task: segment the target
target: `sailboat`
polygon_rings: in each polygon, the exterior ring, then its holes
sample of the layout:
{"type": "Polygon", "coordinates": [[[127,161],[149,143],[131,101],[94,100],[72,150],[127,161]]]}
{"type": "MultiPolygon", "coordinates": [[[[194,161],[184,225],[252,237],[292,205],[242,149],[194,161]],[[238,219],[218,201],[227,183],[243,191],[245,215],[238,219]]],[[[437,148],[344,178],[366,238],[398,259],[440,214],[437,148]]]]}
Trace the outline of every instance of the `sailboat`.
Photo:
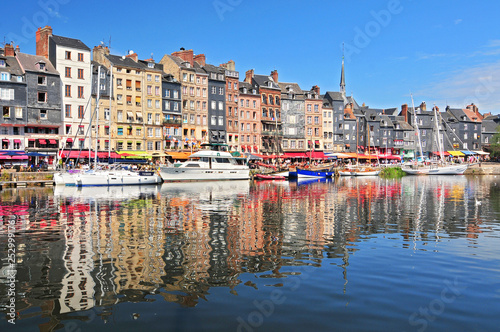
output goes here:
{"type": "Polygon", "coordinates": [[[468,168],[469,164],[453,164],[445,161],[444,156],[444,145],[440,133],[438,122],[441,122],[437,112],[437,108],[434,106],[435,120],[435,128],[440,158],[438,161],[429,161],[425,163],[423,160],[423,156],[422,147],[420,139],[420,133],[418,127],[417,115],[416,114],[412,97],[412,105],[415,116],[415,120],[419,145],[420,153],[422,160],[420,163],[419,161],[401,166],[403,170],[406,174],[413,175],[462,175],[468,168]]]}
{"type": "MultiPolygon", "coordinates": [[[[162,183],[163,181],[160,175],[153,171],[140,171],[138,172],[126,169],[117,168],[113,169],[98,169],[97,161],[99,112],[100,89],[98,86],[97,91],[97,99],[95,112],[96,114],[96,132],[95,143],[94,164],[93,169],[83,172],[78,172],[74,173],[70,171],[66,172],[59,172],[54,174],[54,181],[56,185],[73,186],[81,187],[88,186],[112,186],[135,185],[149,185],[162,183]]],[[[98,72],[98,79],[100,76],[101,68],[99,65],[98,72]]],[[[92,154],[89,153],[89,162],[92,154]]],[[[112,81],[110,78],[110,85],[112,81]]]]}
{"type": "MultiPolygon", "coordinates": [[[[357,161],[355,167],[351,166],[344,169],[339,170],[338,172],[340,176],[378,176],[381,170],[379,166],[375,167],[369,165],[363,166],[359,164],[359,155],[357,152],[357,161]]],[[[356,118],[356,132],[357,136],[356,141],[357,146],[359,146],[359,128],[358,130],[359,125],[358,118],[356,118]]],[[[368,131],[368,151],[370,155],[370,148],[369,129],[368,131]]]]}

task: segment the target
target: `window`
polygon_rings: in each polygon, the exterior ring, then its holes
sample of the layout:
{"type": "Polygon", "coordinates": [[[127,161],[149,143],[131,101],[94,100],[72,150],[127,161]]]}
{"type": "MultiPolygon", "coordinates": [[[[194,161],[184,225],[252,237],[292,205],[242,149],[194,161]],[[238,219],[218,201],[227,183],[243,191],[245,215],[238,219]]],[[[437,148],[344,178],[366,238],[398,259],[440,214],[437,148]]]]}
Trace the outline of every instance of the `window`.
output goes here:
{"type": "Polygon", "coordinates": [[[178,107],[179,103],[178,102],[174,102],[174,109],[176,112],[179,108],[179,105],[178,107]]]}
{"type": "Polygon", "coordinates": [[[215,110],[217,106],[216,105],[216,101],[211,101],[211,109],[214,110],[215,110]]]}
{"type": "Polygon", "coordinates": [[[148,108],[152,108],[152,101],[153,100],[149,99],[147,101],[147,106],[148,108]]]}
{"type": "Polygon", "coordinates": [[[46,96],[47,98],[46,92],[38,92],[38,96],[37,101],[40,103],[46,103],[46,96]]]}
{"type": "Polygon", "coordinates": [[[71,85],[65,85],[65,97],[71,97],[71,85]]]}
{"type": "Polygon", "coordinates": [[[153,128],[147,128],[147,136],[149,137],[153,137],[153,128]]]}
{"type": "Polygon", "coordinates": [[[71,78],[71,67],[65,67],[65,77],[71,78]]]}
{"type": "MultiPolygon", "coordinates": [[[[15,115],[16,119],[22,119],[23,117],[23,112],[21,107],[16,107],[15,110],[15,115]]],[[[16,128],[18,127],[13,127],[16,128]]]]}
{"type": "Polygon", "coordinates": [[[78,53],[78,61],[83,62],[84,61],[84,57],[83,53],[78,53]]]}
{"type": "Polygon", "coordinates": [[[5,60],[1,59],[0,60],[0,67],[5,67],[5,60]]]}
{"type": "Polygon", "coordinates": [[[190,96],[194,96],[195,95],[194,91],[194,87],[190,87],[189,90],[189,92],[190,96]]]}
{"type": "Polygon", "coordinates": [[[224,88],[220,87],[219,88],[219,95],[223,95],[224,93],[224,88]]]}
{"type": "Polygon", "coordinates": [[[221,101],[218,102],[219,110],[223,110],[224,109],[223,104],[223,102],[221,101]]]}
{"type": "MultiPolygon", "coordinates": [[[[78,79],[84,79],[84,70],[82,69],[78,69],[78,79]]],[[[104,73],[101,73],[102,76],[104,73]]]]}
{"type": "Polygon", "coordinates": [[[82,86],[78,86],[78,98],[84,98],[84,87],[82,86]]]}
{"type": "MultiPolygon", "coordinates": [[[[142,131],[141,128],[136,128],[136,136],[140,136],[142,135],[142,131]]],[[[138,143],[138,150],[140,150],[140,143],[138,143]]]]}
{"type": "Polygon", "coordinates": [[[67,104],[65,106],[65,117],[71,117],[71,105],[67,104]]]}
{"type": "Polygon", "coordinates": [[[307,104],[307,112],[311,112],[312,110],[310,103],[308,106],[307,104]]]}
{"type": "Polygon", "coordinates": [[[160,108],[160,102],[161,101],[157,100],[155,102],[155,108],[158,109],[160,108]]]}
{"type": "Polygon", "coordinates": [[[3,117],[6,118],[10,118],[10,107],[8,106],[4,106],[3,109],[3,117]]]}
{"type": "Polygon", "coordinates": [[[192,74],[190,74],[189,81],[193,83],[194,83],[194,75],[192,74]]]}
{"type": "Polygon", "coordinates": [[[208,89],[204,88],[202,90],[202,96],[205,97],[207,96],[207,90],[208,89]]]}
{"type": "Polygon", "coordinates": [[[147,81],[150,82],[152,81],[152,75],[151,74],[147,74],[147,81]]]}
{"type": "Polygon", "coordinates": [[[71,52],[69,51],[65,51],[65,59],[70,60],[71,60],[71,52]]]}
{"type": "Polygon", "coordinates": [[[214,126],[216,125],[216,119],[217,121],[216,116],[211,116],[211,125],[214,126]]]}
{"type": "Polygon", "coordinates": [[[183,81],[186,82],[187,82],[187,73],[183,73],[183,81]]]}
{"type": "Polygon", "coordinates": [[[78,117],[79,119],[83,119],[84,115],[84,106],[80,105],[78,108],[78,117]]]}
{"type": "Polygon", "coordinates": [[[218,120],[218,124],[219,126],[223,126],[224,122],[223,116],[219,116],[218,120]]]}
{"type": "Polygon", "coordinates": [[[9,81],[10,79],[10,73],[8,73],[2,72],[1,75],[1,80],[4,81],[9,81]]]}
{"type": "Polygon", "coordinates": [[[123,135],[123,127],[117,127],[117,135],[121,135],[119,136],[123,135]]]}
{"type": "Polygon", "coordinates": [[[177,99],[179,95],[179,91],[175,90],[174,90],[173,94],[173,98],[177,99]]]}
{"type": "Polygon", "coordinates": [[[216,94],[216,87],[212,86],[211,89],[211,94],[216,94]]]}
{"type": "Polygon", "coordinates": [[[155,89],[155,94],[156,96],[160,96],[160,87],[156,86],[155,89]]]}
{"type": "Polygon", "coordinates": [[[47,110],[40,110],[40,119],[46,119],[47,117],[47,110]]]}

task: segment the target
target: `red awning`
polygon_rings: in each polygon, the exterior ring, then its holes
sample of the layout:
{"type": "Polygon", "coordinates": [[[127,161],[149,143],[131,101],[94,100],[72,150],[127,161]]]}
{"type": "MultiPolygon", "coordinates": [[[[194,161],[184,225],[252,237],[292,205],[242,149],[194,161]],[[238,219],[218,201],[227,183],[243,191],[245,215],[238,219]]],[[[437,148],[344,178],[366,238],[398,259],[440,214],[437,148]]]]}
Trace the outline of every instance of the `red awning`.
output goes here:
{"type": "Polygon", "coordinates": [[[52,144],[57,144],[57,141],[53,139],[49,139],[49,143],[52,144]]]}
{"type": "Polygon", "coordinates": [[[14,143],[21,143],[21,140],[19,139],[14,139],[14,143]]]}
{"type": "Polygon", "coordinates": [[[73,142],[73,139],[72,138],[67,138],[66,142],[71,142],[69,143],[73,142]]]}
{"type": "Polygon", "coordinates": [[[9,140],[7,139],[2,139],[2,142],[7,142],[8,144],[9,140]]]}
{"type": "Polygon", "coordinates": [[[39,144],[46,145],[47,144],[45,139],[39,139],[38,142],[39,140],[39,144]]]}
{"type": "Polygon", "coordinates": [[[35,139],[28,139],[28,141],[31,141],[29,142],[34,141],[35,141],[35,139]]]}
{"type": "Polygon", "coordinates": [[[286,158],[307,158],[306,153],[302,152],[287,152],[281,157],[286,158]]]}
{"type": "MultiPolygon", "coordinates": [[[[435,155],[441,155],[441,152],[437,151],[431,152],[435,155]]],[[[449,152],[445,151],[443,153],[444,156],[449,156],[450,154],[449,152]]]]}
{"type": "Polygon", "coordinates": [[[309,151],[311,152],[306,152],[306,156],[307,158],[316,159],[327,159],[328,157],[324,155],[325,154],[321,151],[309,151]]]}
{"type": "Polygon", "coordinates": [[[319,145],[320,143],[317,139],[315,142],[315,145],[319,145]]]}

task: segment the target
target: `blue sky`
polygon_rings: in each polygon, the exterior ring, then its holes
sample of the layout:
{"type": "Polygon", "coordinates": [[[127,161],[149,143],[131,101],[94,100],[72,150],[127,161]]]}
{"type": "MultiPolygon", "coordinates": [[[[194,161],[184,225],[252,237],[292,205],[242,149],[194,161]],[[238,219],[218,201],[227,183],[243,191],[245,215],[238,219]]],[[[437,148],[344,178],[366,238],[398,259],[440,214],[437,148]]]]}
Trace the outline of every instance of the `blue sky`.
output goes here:
{"type": "Polygon", "coordinates": [[[180,48],[193,49],[195,54],[204,53],[208,63],[218,65],[233,59],[242,79],[247,69],[254,69],[257,74],[269,74],[274,69],[278,70],[280,82],[298,82],[304,91],[318,84],[322,91],[339,91],[339,84],[343,42],[345,55],[346,89],[359,102],[374,108],[400,107],[404,103],[411,104],[410,92],[414,95],[415,104],[425,101],[428,105],[463,107],[472,102],[478,105],[480,112],[500,113],[500,21],[497,16],[500,11],[500,1],[434,1],[420,0],[348,1],[267,1],[253,0],[163,1],[122,1],[118,2],[62,0],[42,0],[38,1],[7,2],[2,5],[2,12],[7,13],[0,21],[0,31],[7,42],[12,40],[21,47],[22,52],[35,54],[35,31],[37,26],[52,25],[54,34],[80,39],[92,49],[102,41],[107,45],[111,37],[112,53],[121,55],[132,49],[144,60],[152,55],[156,61],[180,48]]]}

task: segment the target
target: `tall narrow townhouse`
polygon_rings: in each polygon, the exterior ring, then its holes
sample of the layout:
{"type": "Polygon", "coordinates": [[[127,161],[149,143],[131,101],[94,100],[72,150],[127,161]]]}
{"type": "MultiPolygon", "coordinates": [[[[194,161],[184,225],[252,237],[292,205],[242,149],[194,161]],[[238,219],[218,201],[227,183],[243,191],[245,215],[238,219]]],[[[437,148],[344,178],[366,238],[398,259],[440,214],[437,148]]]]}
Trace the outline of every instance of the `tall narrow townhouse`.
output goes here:
{"type": "Polygon", "coordinates": [[[208,133],[209,131],[208,142],[211,144],[225,144],[227,135],[226,128],[226,98],[225,94],[226,90],[226,85],[225,72],[223,68],[214,66],[206,63],[203,67],[208,76],[208,133]]]}
{"type": "Polygon", "coordinates": [[[160,154],[163,150],[164,140],[163,141],[161,84],[162,66],[150,60],[138,60],[137,54],[131,51],[128,55],[124,56],[111,55],[107,47],[98,46],[93,49],[93,60],[111,70],[112,92],[109,126],[104,124],[105,133],[110,138],[111,150],[120,151],[126,151],[133,154],[142,154],[153,157],[160,154]]]}
{"type": "Polygon", "coordinates": [[[90,130],[89,128],[93,111],[91,108],[91,54],[90,49],[80,40],[71,38],[53,35],[51,26],[37,29],[36,36],[36,54],[48,58],[51,63],[60,74],[62,85],[62,124],[59,131],[61,137],[60,148],[67,145],[69,139],[74,139],[73,146],[75,148],[87,149],[91,144],[89,136],[90,130]]]}
{"type": "Polygon", "coordinates": [[[166,149],[180,149],[182,146],[182,121],[181,102],[182,104],[181,95],[181,83],[171,74],[163,74],[162,88],[163,100],[163,124],[166,149]]]}
{"type": "Polygon", "coordinates": [[[153,59],[141,60],[137,60],[137,54],[133,54],[132,57],[135,61],[143,64],[144,68],[144,75],[143,80],[145,85],[145,89],[143,92],[143,97],[144,103],[143,108],[145,115],[145,132],[146,136],[145,145],[145,149],[154,156],[163,152],[164,146],[163,126],[162,97],[162,83],[163,67],[160,63],[155,63],[153,59]]]}
{"type": "Polygon", "coordinates": [[[319,87],[315,86],[309,91],[304,91],[305,101],[306,135],[307,141],[308,143],[306,148],[310,151],[314,151],[323,150],[323,140],[322,117],[322,105],[323,103],[319,93],[319,87]]]}
{"type": "Polygon", "coordinates": [[[254,70],[252,69],[246,72],[245,82],[253,85],[258,88],[261,99],[261,121],[262,125],[261,138],[262,143],[261,152],[270,155],[278,155],[283,152],[282,145],[282,132],[281,109],[281,89],[278,84],[278,73],[276,70],[272,71],[270,76],[260,75],[254,74],[254,70]]]}
{"type": "Polygon", "coordinates": [[[240,138],[239,142],[235,142],[235,144],[239,143],[239,151],[245,153],[260,153],[262,144],[261,137],[262,126],[261,117],[261,111],[260,106],[261,98],[257,88],[246,82],[239,82],[240,91],[239,94],[239,116],[234,120],[228,120],[228,128],[232,125],[231,121],[234,121],[236,127],[240,126],[239,137],[240,138]]]}
{"type": "MultiPolygon", "coordinates": [[[[164,73],[171,74],[181,83],[182,113],[182,137],[183,143],[182,148],[186,150],[191,150],[203,142],[208,142],[208,76],[204,70],[200,68],[194,68],[195,58],[192,50],[182,50],[175,52],[170,55],[165,54],[159,63],[163,65],[164,73]]],[[[204,64],[204,54],[196,55],[197,64],[204,64]]]]}
{"type": "Polygon", "coordinates": [[[16,150],[23,151],[27,145],[24,138],[27,120],[27,83],[22,69],[16,58],[16,54],[13,45],[9,44],[5,44],[5,49],[0,48],[0,107],[2,111],[2,116],[0,119],[0,137],[2,145],[0,150],[16,150]]]}
{"type": "Polygon", "coordinates": [[[283,149],[287,156],[294,157],[304,156],[303,152],[306,152],[305,119],[305,109],[304,94],[299,85],[296,83],[278,82],[281,89],[281,105],[283,125],[283,149]]]}
{"type": "Polygon", "coordinates": [[[57,156],[59,145],[59,134],[62,121],[61,116],[61,80],[59,74],[48,60],[42,56],[30,55],[22,53],[17,53],[17,58],[24,73],[27,86],[27,115],[24,129],[25,141],[25,148],[27,152],[40,152],[49,155],[48,161],[52,163],[57,156]]]}
{"type": "Polygon", "coordinates": [[[239,72],[235,68],[235,62],[231,60],[219,66],[225,69],[226,87],[226,121],[227,143],[230,151],[240,151],[239,146],[240,138],[238,132],[238,118],[239,114],[238,110],[239,88],[239,72]]]}
{"type": "MultiPolygon", "coordinates": [[[[94,138],[92,144],[94,150],[97,146],[97,151],[106,152],[111,152],[110,134],[111,120],[111,113],[110,111],[112,102],[111,95],[111,71],[107,68],[96,61],[92,61],[92,67],[93,71],[92,80],[92,109],[96,111],[96,117],[93,123],[91,134],[94,138]],[[97,123],[97,127],[94,125],[97,123]]],[[[107,154],[99,154],[99,158],[105,158],[107,154]]]]}
{"type": "Polygon", "coordinates": [[[323,95],[319,95],[322,101],[323,121],[323,150],[326,154],[326,152],[331,153],[336,152],[334,151],[333,130],[333,122],[334,118],[333,113],[333,105],[326,100],[325,100],[323,95]]]}

